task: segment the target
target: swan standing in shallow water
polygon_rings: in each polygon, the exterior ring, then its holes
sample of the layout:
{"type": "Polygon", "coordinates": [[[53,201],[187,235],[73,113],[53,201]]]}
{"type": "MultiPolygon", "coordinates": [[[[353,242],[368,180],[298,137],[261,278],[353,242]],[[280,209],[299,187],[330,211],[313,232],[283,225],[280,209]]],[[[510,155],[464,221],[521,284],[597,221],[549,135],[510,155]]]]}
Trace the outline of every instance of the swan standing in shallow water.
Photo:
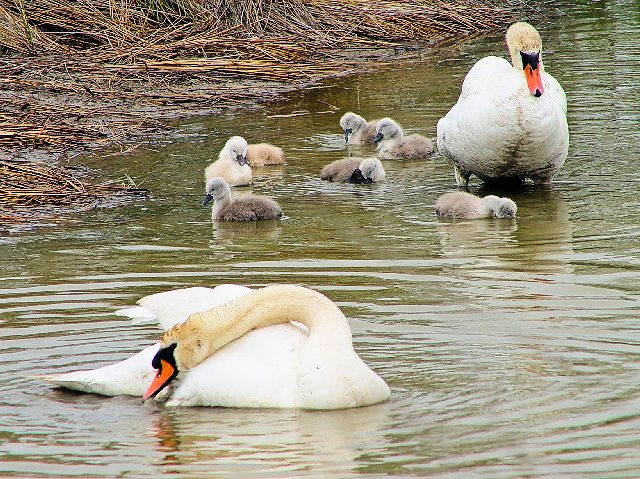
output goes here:
{"type": "Polygon", "coordinates": [[[365,184],[383,181],[386,175],[385,171],[380,161],[376,158],[366,158],[361,161],[350,157],[345,159],[337,160],[325,166],[321,172],[321,179],[333,182],[347,182],[359,184],[365,184]]]}
{"type": "Polygon", "coordinates": [[[370,405],[389,399],[390,393],[387,384],[362,361],[353,349],[351,333],[347,320],[337,306],[322,294],[304,287],[288,285],[271,286],[255,290],[235,285],[221,285],[214,289],[190,288],[151,295],[140,300],[141,307],[124,310],[125,314],[139,318],[157,318],[166,331],[160,342],[119,363],[93,370],[75,372],[43,378],[50,383],[68,389],[110,396],[119,395],[142,396],[146,399],[160,393],[170,406],[275,407],[282,408],[337,409],[370,405]]]}
{"type": "Polygon", "coordinates": [[[373,140],[376,135],[376,127],[379,120],[374,120],[367,122],[363,117],[352,112],[346,112],[341,118],[339,123],[344,131],[345,143],[352,145],[374,144],[373,140]]]}
{"type": "Polygon", "coordinates": [[[566,95],[558,82],[544,70],[542,59],[542,44],[540,36],[534,27],[524,22],[512,24],[507,31],[506,39],[513,64],[493,55],[477,61],[465,78],[458,102],[437,124],[438,150],[453,161],[456,181],[459,186],[467,186],[471,173],[487,182],[506,181],[521,181],[528,177],[538,184],[548,184],[563,164],[568,152],[569,138],[566,114],[566,95]]]}
{"type": "Polygon", "coordinates": [[[378,121],[376,129],[376,135],[373,142],[377,144],[377,157],[384,160],[395,159],[413,159],[428,158],[434,151],[432,142],[428,139],[421,135],[415,134],[405,136],[400,125],[390,118],[384,118],[378,121]]]}
{"type": "Polygon", "coordinates": [[[218,160],[210,164],[205,170],[205,182],[214,177],[222,177],[230,186],[238,186],[249,185],[252,181],[252,171],[247,159],[248,145],[245,139],[239,136],[234,136],[229,139],[219,154],[218,160]]]}
{"type": "Polygon", "coordinates": [[[465,219],[490,218],[515,218],[517,210],[516,204],[509,198],[505,197],[501,198],[494,195],[488,195],[482,198],[466,192],[451,192],[441,195],[437,200],[435,209],[438,216],[465,219]]]}
{"type": "Polygon", "coordinates": [[[282,217],[282,210],[276,201],[264,196],[249,195],[245,195],[232,199],[229,186],[222,177],[215,177],[208,180],[206,186],[206,194],[202,203],[203,207],[213,200],[212,217],[213,221],[250,221],[276,219],[282,217]]]}

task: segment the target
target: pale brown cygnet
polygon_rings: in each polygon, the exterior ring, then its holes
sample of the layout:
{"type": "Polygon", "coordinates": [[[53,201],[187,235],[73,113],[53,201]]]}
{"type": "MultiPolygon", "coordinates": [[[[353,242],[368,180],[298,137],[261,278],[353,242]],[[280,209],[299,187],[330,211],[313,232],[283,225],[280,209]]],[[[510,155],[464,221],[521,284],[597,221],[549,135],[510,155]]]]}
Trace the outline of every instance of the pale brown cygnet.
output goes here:
{"type": "Polygon", "coordinates": [[[282,149],[268,143],[260,143],[248,145],[247,158],[248,162],[251,167],[259,167],[271,165],[279,165],[285,163],[285,157],[282,149]]]}
{"type": "Polygon", "coordinates": [[[494,195],[489,195],[481,198],[469,193],[457,191],[446,193],[440,196],[436,203],[436,214],[441,216],[464,219],[487,218],[515,218],[517,210],[517,205],[509,198],[505,197],[501,198],[494,195]]]}
{"type": "Polygon", "coordinates": [[[248,145],[245,139],[238,136],[234,136],[229,139],[219,154],[219,158],[205,169],[205,180],[215,177],[222,177],[230,186],[238,186],[249,185],[252,181],[252,173],[251,168],[248,163],[247,156],[248,145]]]}

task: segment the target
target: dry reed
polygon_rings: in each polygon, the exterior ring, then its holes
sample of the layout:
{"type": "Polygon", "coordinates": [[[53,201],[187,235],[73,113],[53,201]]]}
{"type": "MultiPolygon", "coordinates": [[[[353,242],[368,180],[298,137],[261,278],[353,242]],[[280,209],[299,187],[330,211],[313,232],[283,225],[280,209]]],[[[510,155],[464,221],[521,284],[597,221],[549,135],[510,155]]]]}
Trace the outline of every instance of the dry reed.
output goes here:
{"type": "Polygon", "coordinates": [[[129,187],[119,184],[94,184],[81,180],[69,172],[65,167],[46,165],[35,162],[9,161],[0,160],[0,225],[20,222],[21,216],[15,212],[22,207],[47,206],[63,206],[95,203],[96,200],[118,193],[129,196],[134,195],[145,195],[149,193],[147,189],[129,187]]]}

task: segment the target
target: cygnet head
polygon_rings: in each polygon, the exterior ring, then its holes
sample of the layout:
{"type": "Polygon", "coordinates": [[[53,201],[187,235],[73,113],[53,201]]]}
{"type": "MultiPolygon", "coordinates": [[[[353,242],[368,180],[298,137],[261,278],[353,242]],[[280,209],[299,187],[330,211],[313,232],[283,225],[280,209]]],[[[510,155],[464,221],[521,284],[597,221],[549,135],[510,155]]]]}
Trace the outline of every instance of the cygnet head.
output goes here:
{"type": "Polygon", "coordinates": [[[237,161],[241,166],[248,164],[247,156],[248,146],[247,141],[243,137],[237,136],[232,136],[226,143],[224,148],[228,157],[233,160],[237,161]]]}
{"type": "Polygon", "coordinates": [[[517,204],[509,198],[505,197],[501,198],[494,195],[487,195],[482,200],[491,213],[491,215],[497,218],[515,218],[517,210],[517,204]]]}
{"type": "Polygon", "coordinates": [[[518,22],[511,25],[507,31],[506,36],[506,41],[511,57],[513,66],[523,70],[525,75],[530,92],[534,97],[539,97],[544,93],[540,73],[543,68],[541,55],[542,43],[540,35],[533,26],[525,22],[518,22]]]}
{"type": "Polygon", "coordinates": [[[348,142],[351,134],[356,131],[360,128],[367,123],[365,119],[359,115],[352,112],[347,112],[341,117],[340,121],[340,125],[344,131],[345,142],[348,142]]]}
{"type": "Polygon", "coordinates": [[[367,158],[362,161],[359,168],[364,178],[376,182],[382,181],[385,178],[386,174],[381,162],[378,158],[373,157],[371,158],[367,158]]]}
{"type": "Polygon", "coordinates": [[[204,206],[213,200],[216,201],[228,196],[230,196],[230,190],[229,186],[225,180],[221,177],[213,177],[207,181],[205,192],[206,193],[202,203],[203,207],[204,206]]]}
{"type": "Polygon", "coordinates": [[[401,127],[392,119],[387,117],[380,120],[377,125],[376,130],[376,135],[373,139],[374,143],[378,143],[384,139],[389,139],[397,137],[401,140],[403,135],[401,127]]]}

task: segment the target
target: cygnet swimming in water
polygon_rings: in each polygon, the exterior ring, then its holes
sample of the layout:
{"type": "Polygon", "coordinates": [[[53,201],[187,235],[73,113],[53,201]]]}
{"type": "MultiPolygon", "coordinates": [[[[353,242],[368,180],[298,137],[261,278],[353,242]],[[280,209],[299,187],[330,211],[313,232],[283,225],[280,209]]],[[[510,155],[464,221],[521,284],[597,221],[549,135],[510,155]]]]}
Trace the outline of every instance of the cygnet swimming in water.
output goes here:
{"type": "Polygon", "coordinates": [[[321,179],[333,182],[342,182],[357,183],[357,184],[378,182],[383,181],[386,175],[385,171],[380,161],[376,158],[367,158],[361,161],[358,159],[348,158],[335,161],[325,166],[321,172],[321,179]]]}
{"type": "Polygon", "coordinates": [[[340,118],[340,125],[344,131],[345,143],[350,144],[362,145],[363,144],[373,144],[373,140],[376,134],[376,127],[379,120],[374,120],[367,122],[363,117],[352,112],[347,112],[340,118]]]}
{"type": "Polygon", "coordinates": [[[229,186],[223,178],[219,177],[213,177],[207,181],[206,190],[206,195],[202,203],[203,206],[214,200],[214,204],[212,210],[212,219],[220,221],[250,221],[276,219],[282,217],[282,210],[278,203],[271,199],[263,196],[249,195],[245,195],[232,199],[229,186]]]}
{"type": "Polygon", "coordinates": [[[285,163],[285,157],[282,149],[273,145],[266,143],[261,143],[255,144],[248,145],[247,159],[250,166],[253,167],[259,167],[269,165],[279,165],[285,163]]]}
{"type": "Polygon", "coordinates": [[[205,170],[205,180],[207,181],[214,177],[222,177],[229,185],[236,186],[249,185],[252,181],[252,172],[247,159],[248,146],[246,140],[239,136],[233,136],[228,140],[223,148],[220,152],[218,160],[210,164],[205,170]]]}
{"type": "Polygon", "coordinates": [[[381,159],[416,159],[429,157],[434,151],[432,142],[428,139],[421,135],[415,134],[404,136],[402,129],[399,124],[390,118],[382,118],[377,124],[374,142],[378,144],[377,149],[377,156],[381,159]]]}
{"type": "Polygon", "coordinates": [[[490,195],[480,198],[472,194],[465,192],[451,192],[443,194],[439,197],[436,203],[436,214],[440,216],[465,219],[486,218],[515,218],[517,209],[517,205],[509,198],[505,197],[501,198],[494,195],[490,195]]]}

